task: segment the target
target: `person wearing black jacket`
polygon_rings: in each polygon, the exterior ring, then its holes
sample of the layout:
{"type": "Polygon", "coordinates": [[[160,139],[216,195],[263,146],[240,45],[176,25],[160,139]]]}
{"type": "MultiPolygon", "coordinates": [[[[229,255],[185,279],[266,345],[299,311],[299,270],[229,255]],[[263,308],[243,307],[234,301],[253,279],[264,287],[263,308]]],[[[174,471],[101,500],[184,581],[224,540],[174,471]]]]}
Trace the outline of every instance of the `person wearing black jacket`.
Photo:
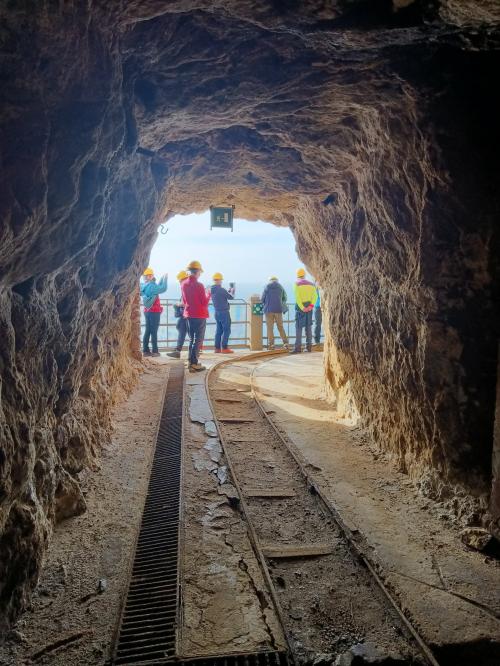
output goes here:
{"type": "MultiPolygon", "coordinates": [[[[179,359],[185,340],[187,333],[187,321],[184,317],[184,307],[182,303],[174,304],[174,313],[177,320],[176,327],[178,334],[177,342],[175,351],[167,353],[167,356],[174,358],[179,359]]],[[[182,285],[183,280],[187,278],[188,274],[186,271],[182,270],[176,276],[178,281],[182,285]]]]}
{"type": "Polygon", "coordinates": [[[283,326],[283,314],[288,311],[287,300],[287,295],[285,290],[279,282],[277,277],[272,276],[264,290],[261,299],[266,320],[268,344],[268,350],[274,349],[274,324],[276,324],[284,346],[287,350],[289,342],[283,326]]]}

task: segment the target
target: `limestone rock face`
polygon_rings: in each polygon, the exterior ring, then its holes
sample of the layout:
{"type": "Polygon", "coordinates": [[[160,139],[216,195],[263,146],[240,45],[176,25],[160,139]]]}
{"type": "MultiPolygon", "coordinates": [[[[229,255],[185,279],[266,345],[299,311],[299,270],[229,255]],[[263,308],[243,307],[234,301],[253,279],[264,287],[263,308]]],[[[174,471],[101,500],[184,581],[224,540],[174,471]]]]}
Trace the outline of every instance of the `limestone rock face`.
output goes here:
{"type": "Polygon", "coordinates": [[[110,405],[135,380],[137,283],[160,221],[171,214],[203,211],[212,203],[235,203],[238,216],[291,226],[299,253],[324,290],[328,331],[327,377],[348,411],[358,413],[377,441],[403,468],[437,494],[455,486],[481,497],[487,495],[490,479],[498,327],[493,304],[498,283],[499,129],[495,82],[499,71],[500,11],[496,0],[367,3],[355,0],[286,2],[255,0],[134,0],[124,3],[96,1],[85,3],[4,3],[0,9],[2,50],[0,291],[0,614],[3,627],[25,605],[54,522],[85,509],[77,478],[82,468],[97,464],[101,441],[108,436],[110,405]]]}

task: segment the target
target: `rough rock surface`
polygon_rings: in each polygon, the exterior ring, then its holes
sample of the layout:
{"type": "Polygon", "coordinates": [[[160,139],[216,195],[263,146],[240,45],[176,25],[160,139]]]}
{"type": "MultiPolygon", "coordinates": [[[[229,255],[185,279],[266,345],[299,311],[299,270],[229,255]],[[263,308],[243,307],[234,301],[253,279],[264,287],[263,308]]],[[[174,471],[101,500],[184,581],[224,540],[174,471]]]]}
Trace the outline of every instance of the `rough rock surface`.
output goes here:
{"type": "Polygon", "coordinates": [[[500,57],[500,9],[496,0],[380,1],[148,0],[45,3],[26,1],[3,3],[0,9],[2,53],[0,288],[0,627],[26,605],[54,521],[84,509],[77,477],[83,466],[96,464],[100,443],[108,434],[110,404],[134,379],[130,358],[136,353],[131,312],[135,284],[153,241],[158,221],[171,214],[205,210],[210,203],[235,203],[239,216],[291,226],[300,254],[324,287],[328,330],[327,376],[350,410],[356,410],[381,446],[432,492],[444,494],[456,484],[485,498],[490,482],[498,327],[493,311],[499,255],[495,218],[498,214],[499,134],[496,82],[500,57]]]}

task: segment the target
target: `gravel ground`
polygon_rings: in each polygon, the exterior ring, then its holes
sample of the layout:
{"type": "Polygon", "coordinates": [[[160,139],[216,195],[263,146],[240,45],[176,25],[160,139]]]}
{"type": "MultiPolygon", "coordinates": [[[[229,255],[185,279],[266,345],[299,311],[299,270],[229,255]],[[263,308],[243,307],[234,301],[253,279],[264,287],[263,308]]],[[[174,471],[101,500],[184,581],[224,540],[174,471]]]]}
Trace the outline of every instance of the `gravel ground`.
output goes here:
{"type": "Polygon", "coordinates": [[[81,479],[89,510],[84,515],[62,522],[55,530],[38,586],[33,597],[31,608],[24,613],[0,650],[0,665],[5,666],[19,666],[31,663],[54,666],[75,666],[103,664],[107,658],[119,616],[121,600],[126,589],[128,568],[142,511],[149,473],[149,466],[168,369],[162,360],[148,363],[136,388],[125,402],[117,407],[114,416],[114,432],[111,442],[103,447],[100,470],[87,472],[81,479]]]}

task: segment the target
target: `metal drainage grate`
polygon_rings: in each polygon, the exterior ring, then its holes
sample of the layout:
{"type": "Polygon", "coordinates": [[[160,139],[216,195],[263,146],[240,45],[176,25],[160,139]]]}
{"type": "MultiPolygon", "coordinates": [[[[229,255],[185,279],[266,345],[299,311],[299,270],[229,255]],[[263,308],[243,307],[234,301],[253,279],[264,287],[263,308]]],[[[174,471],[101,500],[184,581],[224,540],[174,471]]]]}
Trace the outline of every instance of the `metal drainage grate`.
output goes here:
{"type": "Polygon", "coordinates": [[[122,613],[113,662],[117,665],[158,662],[175,657],[178,598],[178,560],[183,394],[184,364],[176,364],[171,367],[161,415],[148,489],[136,549],[126,601],[122,613]]]}
{"type": "Polygon", "coordinates": [[[292,662],[286,652],[262,652],[256,653],[224,656],[216,657],[217,656],[178,661],[175,662],[176,666],[291,666],[292,662]]]}

